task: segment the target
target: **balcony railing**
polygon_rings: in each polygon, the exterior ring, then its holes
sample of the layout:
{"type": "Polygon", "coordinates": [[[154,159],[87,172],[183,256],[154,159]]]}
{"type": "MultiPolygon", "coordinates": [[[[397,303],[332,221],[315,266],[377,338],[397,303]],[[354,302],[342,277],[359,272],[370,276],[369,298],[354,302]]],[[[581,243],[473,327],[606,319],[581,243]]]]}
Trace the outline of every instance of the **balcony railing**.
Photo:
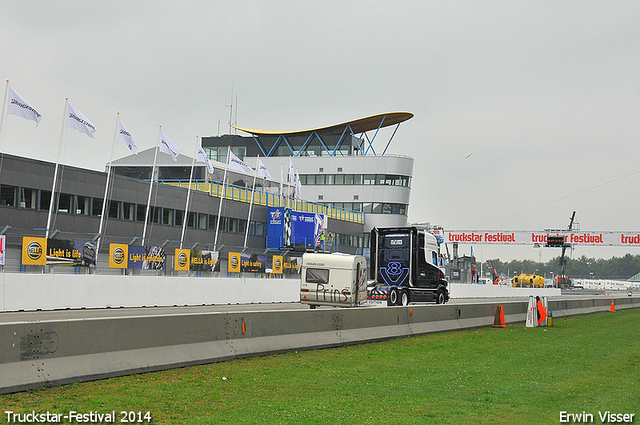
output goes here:
{"type": "MultiPolygon", "coordinates": [[[[324,204],[282,196],[278,194],[256,189],[253,195],[253,203],[260,206],[289,208],[294,211],[324,214],[331,218],[360,224],[364,224],[365,220],[365,213],[331,206],[324,204]]],[[[215,182],[208,180],[191,181],[191,190],[208,193],[211,196],[234,201],[250,203],[252,196],[252,189],[250,188],[215,182]]],[[[160,183],[171,185],[183,188],[189,188],[189,181],[184,180],[166,179],[160,181],[160,183]]]]}

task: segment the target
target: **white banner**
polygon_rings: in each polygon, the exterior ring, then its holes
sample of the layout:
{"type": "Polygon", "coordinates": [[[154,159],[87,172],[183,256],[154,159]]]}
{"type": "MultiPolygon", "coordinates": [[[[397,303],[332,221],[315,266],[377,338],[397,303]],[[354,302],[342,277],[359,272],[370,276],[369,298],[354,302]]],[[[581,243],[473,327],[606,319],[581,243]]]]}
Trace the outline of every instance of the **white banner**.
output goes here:
{"type": "Polygon", "coordinates": [[[177,161],[177,158],[182,150],[175,145],[163,132],[161,132],[160,151],[171,156],[174,161],[177,161]]]}
{"type": "Polygon", "coordinates": [[[81,132],[86,134],[92,138],[97,128],[81,113],[69,104],[67,104],[67,127],[74,128],[81,132]]]}
{"type": "Polygon", "coordinates": [[[593,246],[640,246],[640,232],[608,232],[558,231],[552,232],[542,231],[444,231],[444,243],[479,244],[507,244],[521,245],[546,244],[548,235],[554,236],[559,235],[564,236],[566,243],[574,245],[593,246]]]}
{"type": "Polygon", "coordinates": [[[137,146],[135,141],[132,136],[127,130],[123,124],[123,123],[119,121],[118,142],[127,145],[132,152],[137,155],[137,146]]]}
{"type": "Polygon", "coordinates": [[[8,113],[14,115],[22,117],[26,119],[33,120],[38,124],[42,117],[40,113],[30,105],[27,101],[11,88],[9,86],[9,96],[8,113]]]}
{"type": "Polygon", "coordinates": [[[234,153],[230,151],[229,162],[229,169],[240,171],[240,172],[248,174],[252,174],[254,171],[253,169],[237,157],[234,153]]]}

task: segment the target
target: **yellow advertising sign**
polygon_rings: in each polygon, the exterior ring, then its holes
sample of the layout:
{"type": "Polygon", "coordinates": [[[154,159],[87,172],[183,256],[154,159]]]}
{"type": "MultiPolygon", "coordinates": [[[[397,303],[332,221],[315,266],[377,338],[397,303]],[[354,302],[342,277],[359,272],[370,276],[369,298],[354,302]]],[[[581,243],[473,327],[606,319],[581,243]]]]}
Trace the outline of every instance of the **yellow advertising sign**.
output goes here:
{"type": "Polygon", "coordinates": [[[32,237],[27,237],[23,237],[22,258],[22,265],[46,265],[47,240],[46,238],[32,237]]]}
{"type": "Polygon", "coordinates": [[[175,249],[174,270],[179,271],[190,271],[190,263],[191,249],[175,249]]]}
{"type": "Polygon", "coordinates": [[[283,272],[284,257],[282,256],[278,256],[274,255],[272,261],[273,262],[272,271],[273,274],[282,274],[283,272]]]}
{"type": "Polygon", "coordinates": [[[239,273],[241,270],[241,254],[236,252],[229,252],[228,265],[228,272],[232,272],[239,273]]]}
{"type": "Polygon", "coordinates": [[[127,268],[128,262],[128,244],[117,244],[111,243],[109,251],[109,268],[120,268],[124,269],[127,268]]]}

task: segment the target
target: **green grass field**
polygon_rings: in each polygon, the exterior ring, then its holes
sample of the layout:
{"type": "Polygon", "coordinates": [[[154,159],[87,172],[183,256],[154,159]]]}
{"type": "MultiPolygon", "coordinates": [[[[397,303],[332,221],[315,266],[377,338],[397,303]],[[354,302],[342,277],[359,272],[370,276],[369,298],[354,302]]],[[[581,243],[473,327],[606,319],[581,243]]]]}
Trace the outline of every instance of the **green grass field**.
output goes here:
{"type": "Polygon", "coordinates": [[[116,423],[121,423],[119,411],[150,412],[155,424],[306,424],[344,423],[353,424],[560,424],[560,412],[593,414],[594,423],[601,423],[597,412],[634,413],[634,424],[640,421],[640,308],[555,319],[552,328],[526,328],[523,322],[503,328],[485,328],[434,334],[332,349],[268,356],[78,384],[0,396],[2,423],[8,422],[4,411],[66,413],[72,410],[82,413],[116,411],[116,423]]]}

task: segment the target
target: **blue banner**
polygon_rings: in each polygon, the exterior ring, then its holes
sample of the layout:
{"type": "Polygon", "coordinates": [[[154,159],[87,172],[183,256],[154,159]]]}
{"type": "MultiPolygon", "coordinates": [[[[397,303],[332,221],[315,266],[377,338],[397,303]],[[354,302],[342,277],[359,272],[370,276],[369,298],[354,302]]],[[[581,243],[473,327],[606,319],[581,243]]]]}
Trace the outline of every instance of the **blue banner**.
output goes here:
{"type": "Polygon", "coordinates": [[[292,210],[279,207],[269,207],[268,212],[267,237],[267,248],[274,249],[296,246],[315,247],[316,240],[325,225],[326,219],[326,215],[314,213],[292,211],[292,210]]]}
{"type": "Polygon", "coordinates": [[[127,268],[134,269],[155,269],[160,270],[164,268],[165,256],[164,249],[156,246],[138,246],[128,245],[128,264],[127,268]]]}

